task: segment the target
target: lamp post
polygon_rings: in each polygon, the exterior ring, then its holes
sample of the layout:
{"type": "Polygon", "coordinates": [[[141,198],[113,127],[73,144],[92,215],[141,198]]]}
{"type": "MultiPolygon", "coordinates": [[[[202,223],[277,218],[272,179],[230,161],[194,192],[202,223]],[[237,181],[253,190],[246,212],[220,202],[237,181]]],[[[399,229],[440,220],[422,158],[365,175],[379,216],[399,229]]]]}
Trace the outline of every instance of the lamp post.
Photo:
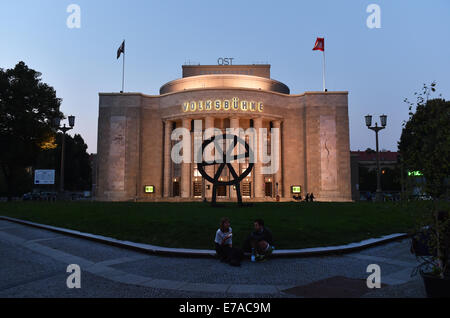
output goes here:
{"type": "Polygon", "coordinates": [[[378,126],[378,123],[375,123],[375,126],[372,126],[372,115],[366,115],[365,118],[366,125],[369,129],[374,131],[376,136],[376,151],[377,155],[376,159],[377,165],[377,182],[376,197],[376,201],[381,201],[381,189],[380,164],[379,151],[378,132],[386,127],[387,123],[387,115],[380,115],[380,117],[381,127],[378,126]]]}
{"type": "Polygon", "coordinates": [[[60,178],[60,190],[59,188],[60,193],[64,193],[64,169],[65,149],[65,140],[66,132],[72,129],[73,129],[75,122],[75,116],[68,116],[69,123],[69,127],[66,127],[66,123],[62,126],[60,126],[60,118],[56,118],[54,119],[54,123],[57,129],[63,132],[62,142],[61,157],[60,178]]]}

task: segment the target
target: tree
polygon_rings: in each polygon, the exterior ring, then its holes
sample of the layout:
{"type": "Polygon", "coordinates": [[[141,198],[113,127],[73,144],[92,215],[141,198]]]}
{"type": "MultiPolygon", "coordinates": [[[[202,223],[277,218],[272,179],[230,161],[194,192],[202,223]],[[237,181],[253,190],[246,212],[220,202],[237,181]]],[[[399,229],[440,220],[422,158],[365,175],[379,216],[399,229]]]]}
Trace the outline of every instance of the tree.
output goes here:
{"type": "MultiPolygon", "coordinates": [[[[89,153],[87,153],[87,146],[80,134],[76,134],[72,136],[65,134],[65,164],[64,168],[65,178],[65,184],[64,189],[71,191],[90,190],[92,186],[92,172],[89,153]]],[[[62,133],[58,133],[55,141],[57,145],[55,148],[51,147],[39,154],[35,167],[35,169],[56,169],[56,188],[59,188],[60,172],[62,141],[63,135],[62,133]]]]}
{"type": "Polygon", "coordinates": [[[440,98],[429,99],[430,94],[435,91],[435,82],[428,86],[425,84],[421,93],[414,93],[417,97],[416,103],[409,102],[406,98],[405,100],[409,105],[409,120],[405,122],[401,137],[398,145],[402,160],[405,167],[408,171],[421,171],[425,179],[425,189],[431,196],[436,197],[443,195],[446,191],[446,181],[450,175],[450,102],[440,98]],[[416,113],[412,112],[412,106],[416,106],[416,113]]]}
{"type": "MultiPolygon", "coordinates": [[[[72,191],[83,190],[91,190],[92,186],[92,171],[90,157],[87,151],[88,146],[85,143],[81,135],[75,133],[74,137],[66,136],[66,140],[65,149],[66,153],[65,174],[65,188],[72,191]]],[[[60,140],[63,134],[59,134],[59,138],[60,140]]]]}
{"type": "Polygon", "coordinates": [[[11,199],[17,185],[15,181],[24,169],[33,165],[39,152],[46,147],[47,142],[54,137],[55,131],[51,120],[56,117],[62,119],[63,115],[59,110],[61,99],[57,98],[55,90],[50,86],[41,81],[41,73],[29,68],[24,62],[20,62],[12,69],[0,69],[0,150],[0,164],[5,180],[8,199],[11,199]]]}

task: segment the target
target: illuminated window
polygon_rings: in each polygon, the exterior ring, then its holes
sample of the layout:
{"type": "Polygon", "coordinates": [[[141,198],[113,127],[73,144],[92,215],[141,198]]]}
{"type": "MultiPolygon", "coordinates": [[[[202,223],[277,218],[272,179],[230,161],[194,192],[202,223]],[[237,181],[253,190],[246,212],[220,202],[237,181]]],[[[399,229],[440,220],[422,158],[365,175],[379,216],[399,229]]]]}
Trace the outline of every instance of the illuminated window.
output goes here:
{"type": "MultiPolygon", "coordinates": [[[[243,165],[246,167],[242,168],[241,169],[241,174],[243,174],[248,167],[248,161],[247,163],[243,165]]],[[[251,177],[251,170],[250,172],[247,177],[251,177]]]]}
{"type": "Polygon", "coordinates": [[[194,177],[201,177],[201,173],[199,171],[197,166],[195,166],[194,169],[194,177]]]}

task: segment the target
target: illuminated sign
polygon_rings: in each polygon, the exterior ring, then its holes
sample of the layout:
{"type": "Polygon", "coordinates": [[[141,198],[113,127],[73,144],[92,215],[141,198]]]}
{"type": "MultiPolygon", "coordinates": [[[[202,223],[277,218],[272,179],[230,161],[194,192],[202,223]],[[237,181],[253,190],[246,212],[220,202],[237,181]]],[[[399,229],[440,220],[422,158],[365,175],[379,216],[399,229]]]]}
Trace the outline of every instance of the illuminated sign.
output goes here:
{"type": "Polygon", "coordinates": [[[42,184],[53,185],[55,182],[55,170],[35,170],[35,175],[34,184],[42,184]]]}
{"type": "Polygon", "coordinates": [[[262,102],[249,101],[243,100],[238,100],[240,99],[235,97],[230,100],[213,99],[209,100],[201,101],[196,101],[184,102],[182,106],[182,112],[205,112],[214,110],[215,111],[240,111],[259,112],[263,112],[264,106],[262,102]]]}
{"type": "Polygon", "coordinates": [[[301,193],[301,186],[291,186],[291,192],[296,194],[301,193]]]}
{"type": "Polygon", "coordinates": [[[144,192],[147,193],[154,193],[154,186],[145,186],[144,188],[144,192]]]}
{"type": "Polygon", "coordinates": [[[409,171],[408,174],[408,176],[423,176],[423,174],[419,171],[409,171]]]}

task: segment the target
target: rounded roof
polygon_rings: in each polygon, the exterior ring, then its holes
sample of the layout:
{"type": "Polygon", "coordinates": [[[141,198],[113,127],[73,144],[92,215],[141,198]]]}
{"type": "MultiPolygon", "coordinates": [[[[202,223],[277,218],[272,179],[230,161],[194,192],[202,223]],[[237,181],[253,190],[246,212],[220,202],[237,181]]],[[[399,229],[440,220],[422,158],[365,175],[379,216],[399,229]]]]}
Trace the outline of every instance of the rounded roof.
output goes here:
{"type": "Polygon", "coordinates": [[[191,76],[171,81],[163,85],[160,89],[160,94],[172,93],[187,90],[207,88],[246,88],[259,90],[276,92],[286,94],[290,93],[288,86],[278,81],[266,78],[247,75],[223,74],[214,74],[208,75],[191,76]]]}

